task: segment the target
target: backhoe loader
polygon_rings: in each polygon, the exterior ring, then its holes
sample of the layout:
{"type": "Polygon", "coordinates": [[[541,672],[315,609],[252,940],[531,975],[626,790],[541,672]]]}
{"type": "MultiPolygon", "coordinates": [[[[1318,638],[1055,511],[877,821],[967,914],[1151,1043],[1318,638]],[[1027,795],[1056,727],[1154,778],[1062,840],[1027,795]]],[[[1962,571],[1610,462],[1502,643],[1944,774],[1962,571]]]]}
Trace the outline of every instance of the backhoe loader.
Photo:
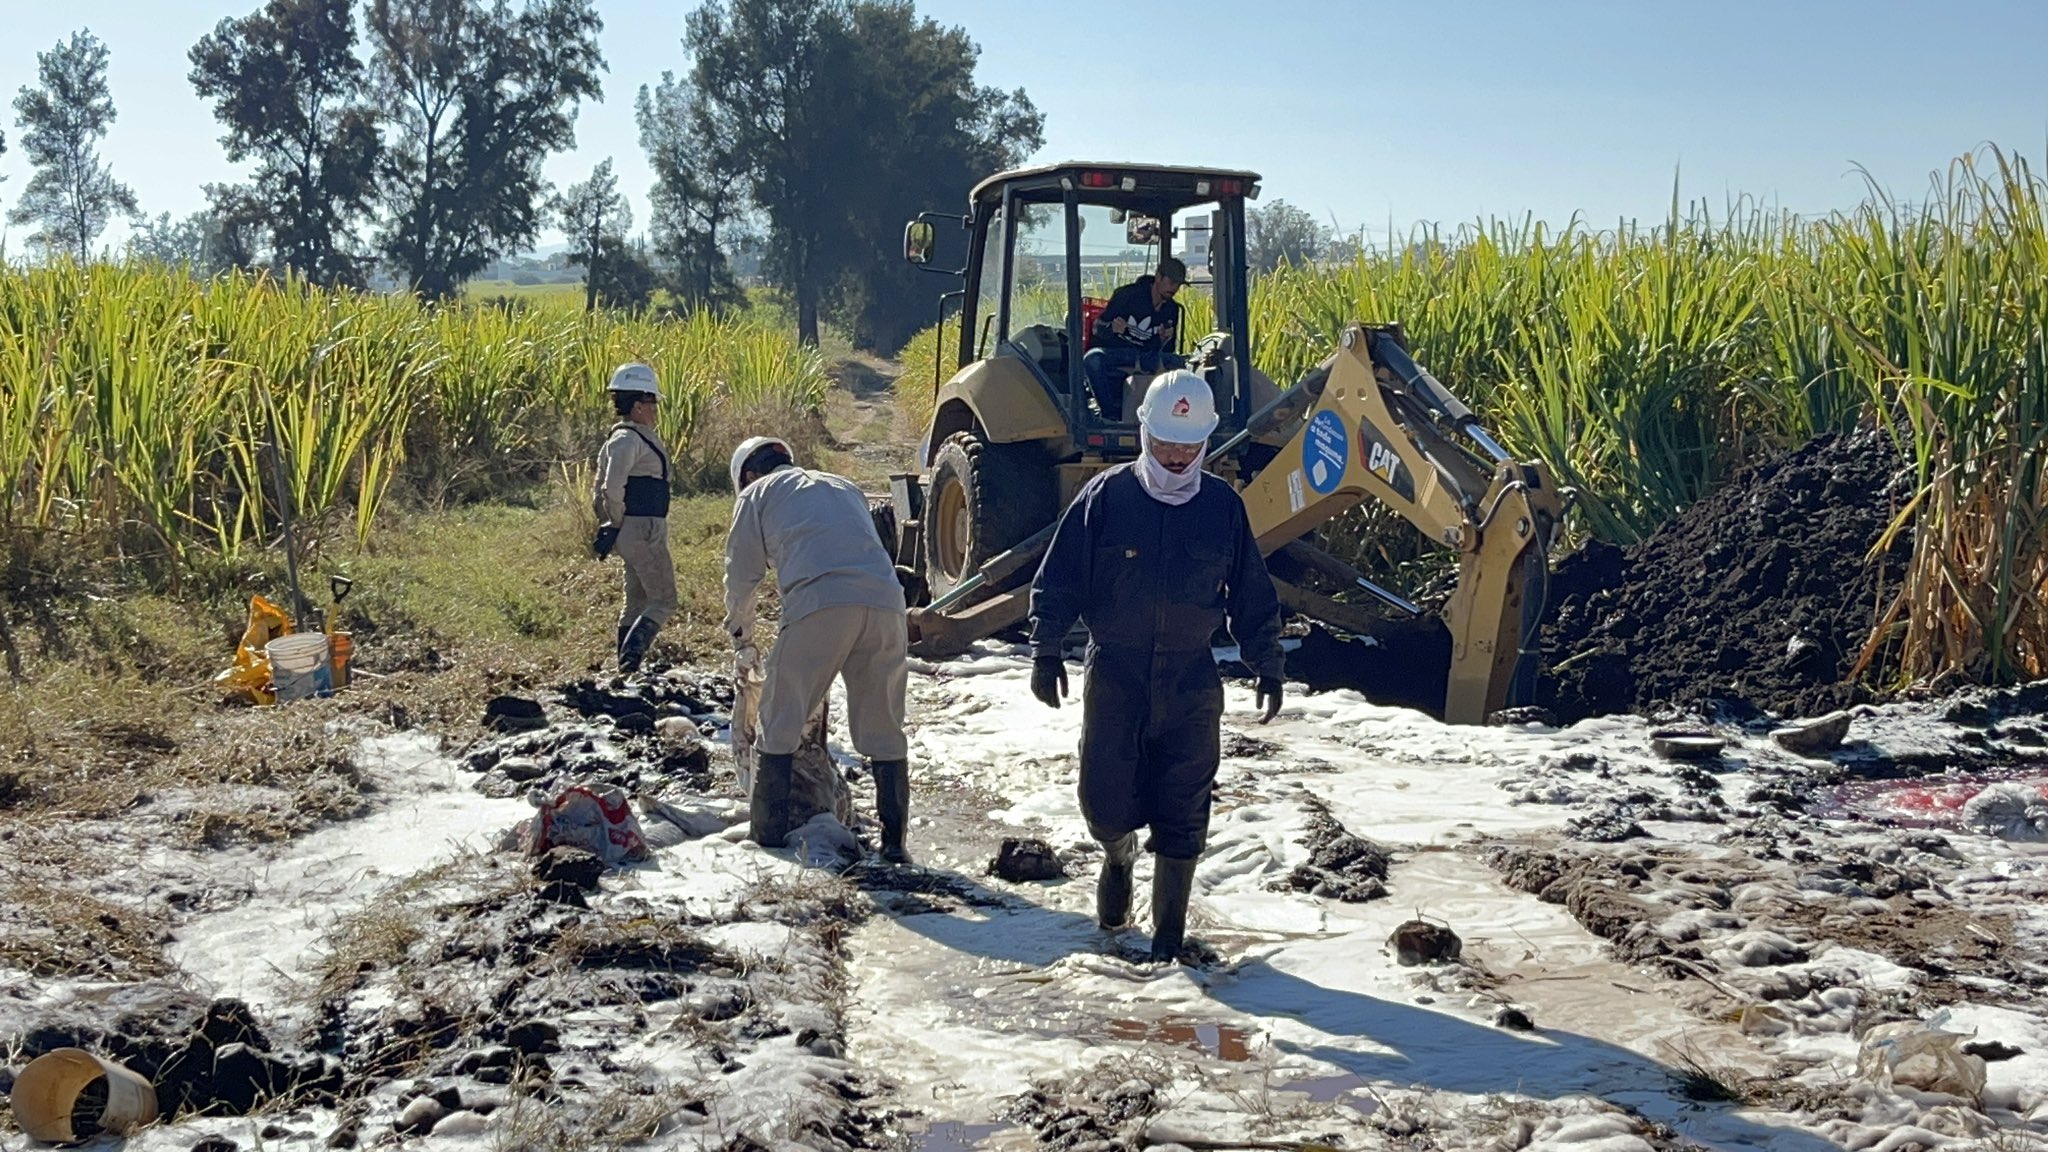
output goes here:
{"type": "Polygon", "coordinates": [[[906,260],[959,279],[961,287],[940,298],[941,322],[958,302],[958,340],[933,368],[935,403],[914,473],[896,475],[877,522],[899,565],[918,574],[910,618],[914,653],[950,657],[1027,617],[1029,584],[1061,511],[1092,475],[1138,454],[1136,410],[1149,376],[1136,373],[1110,403],[1095,395],[1081,362],[1092,341],[1088,322],[1115,286],[1173,254],[1176,234],[1206,224],[1211,330],[1186,344],[1188,367],[1210,382],[1222,417],[1204,467],[1239,488],[1286,609],[1347,631],[1370,632],[1380,612],[1309,588],[1304,572],[1409,616],[1421,610],[1312,544],[1314,530],[1369,498],[1383,503],[1459,558],[1458,583],[1442,614],[1452,647],[1443,718],[1452,723],[1482,723],[1497,710],[1532,702],[1538,669],[1533,640],[1543,612],[1549,548],[1564,504],[1546,466],[1514,460],[1445,387],[1411,358],[1399,325],[1353,325],[1323,361],[1284,390],[1252,366],[1245,228],[1246,203],[1259,194],[1257,173],[1216,169],[1071,162],[1000,173],[973,188],[966,214],[922,213],[905,227],[906,260]],[[942,222],[958,228],[966,243],[956,268],[934,264],[942,222]]]}

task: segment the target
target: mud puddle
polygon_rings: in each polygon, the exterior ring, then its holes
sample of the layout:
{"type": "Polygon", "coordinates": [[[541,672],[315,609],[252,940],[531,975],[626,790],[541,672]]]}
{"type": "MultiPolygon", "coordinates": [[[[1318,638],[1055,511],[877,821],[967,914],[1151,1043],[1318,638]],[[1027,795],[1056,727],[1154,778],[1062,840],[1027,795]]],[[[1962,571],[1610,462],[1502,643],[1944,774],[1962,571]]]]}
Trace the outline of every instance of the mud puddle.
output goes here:
{"type": "Polygon", "coordinates": [[[1109,1037],[1122,1042],[1151,1042],[1191,1049],[1223,1061],[1237,1063],[1254,1059],[1255,1038],[1244,1029],[1226,1024],[1189,1022],[1176,1020],[1143,1021],[1127,1019],[1109,1021],[1105,1031],[1109,1037]]]}

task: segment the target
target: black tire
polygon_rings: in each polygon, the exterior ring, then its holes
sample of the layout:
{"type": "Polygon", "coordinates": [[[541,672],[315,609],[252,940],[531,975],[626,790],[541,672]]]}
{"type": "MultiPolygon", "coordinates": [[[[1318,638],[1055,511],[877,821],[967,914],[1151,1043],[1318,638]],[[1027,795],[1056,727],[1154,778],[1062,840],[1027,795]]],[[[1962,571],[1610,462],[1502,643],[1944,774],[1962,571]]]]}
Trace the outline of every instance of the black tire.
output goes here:
{"type": "MultiPolygon", "coordinates": [[[[1036,445],[987,443],[970,430],[948,436],[935,454],[922,527],[926,579],[933,599],[945,595],[986,562],[1043,529],[1058,514],[1056,472],[1036,445]]],[[[1029,578],[1029,569],[1010,584],[1029,578]]]]}
{"type": "Polygon", "coordinates": [[[871,500],[869,509],[871,520],[881,543],[893,562],[898,560],[898,536],[894,508],[887,500],[871,500]]]}

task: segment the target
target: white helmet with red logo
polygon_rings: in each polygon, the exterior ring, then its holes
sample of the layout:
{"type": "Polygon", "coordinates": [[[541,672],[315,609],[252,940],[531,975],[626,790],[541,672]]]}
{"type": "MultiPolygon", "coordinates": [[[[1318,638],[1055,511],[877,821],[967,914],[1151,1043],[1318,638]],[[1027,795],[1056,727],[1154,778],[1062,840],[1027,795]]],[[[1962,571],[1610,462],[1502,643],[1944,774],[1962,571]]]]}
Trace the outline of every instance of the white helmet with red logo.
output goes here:
{"type": "Polygon", "coordinates": [[[1194,373],[1183,369],[1162,374],[1152,381],[1138,410],[1138,417],[1144,429],[1153,440],[1183,444],[1205,444],[1219,422],[1212,390],[1206,381],[1194,373]]]}

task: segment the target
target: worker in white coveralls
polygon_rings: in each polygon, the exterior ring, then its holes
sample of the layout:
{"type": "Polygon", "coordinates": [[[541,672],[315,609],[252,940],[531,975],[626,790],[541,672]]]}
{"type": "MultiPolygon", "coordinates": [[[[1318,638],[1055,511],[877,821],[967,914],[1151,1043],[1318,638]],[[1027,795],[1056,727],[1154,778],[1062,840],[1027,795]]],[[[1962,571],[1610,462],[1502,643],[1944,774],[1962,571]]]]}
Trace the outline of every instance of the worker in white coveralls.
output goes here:
{"type": "Polygon", "coordinates": [[[1078,793],[1084,820],[1106,852],[1097,887],[1098,923],[1105,929],[1121,928],[1129,919],[1139,829],[1150,832],[1143,849],[1156,854],[1152,891],[1152,960],[1177,960],[1184,942],[1186,914],[1197,861],[1205,847],[1219,758],[1224,692],[1210,642],[1226,619],[1246,664],[1257,674],[1256,698],[1269,721],[1281,708],[1284,667],[1277,596],[1238,493],[1199,466],[1218,421],[1210,385],[1193,373],[1178,369],[1154,378],[1138,411],[1141,445],[1139,459],[1104,470],[1088,482],[1063,514],[1031,590],[1032,693],[1054,709],[1067,690],[1063,645],[1077,619],[1088,628],[1078,793]]]}
{"type": "Polygon", "coordinates": [[[618,667],[629,674],[638,670],[660,628],[677,608],[677,585],[668,542],[667,518],[670,500],[670,458],[655,426],[660,395],[655,373],[647,364],[635,362],[622,365],[611,374],[608,389],[618,418],[597,457],[593,504],[599,526],[592,551],[601,561],[616,551],[625,568],[625,601],[617,626],[615,649],[618,667]]]}
{"type": "Polygon", "coordinates": [[[790,447],[778,438],[756,437],[739,444],[729,463],[736,499],[725,559],[726,628],[743,663],[758,657],[754,638],[757,588],[771,566],[776,572],[781,604],[780,631],[766,663],[750,814],[752,838],[764,847],[780,847],[792,829],[791,796],[793,761],[806,723],[838,677],[845,682],[848,724],[855,749],[868,761],[876,786],[883,859],[896,864],[910,863],[904,843],[909,803],[908,749],[904,726],[908,677],[906,603],[893,563],[879,539],[863,491],[839,475],[796,467],[790,447]]]}

